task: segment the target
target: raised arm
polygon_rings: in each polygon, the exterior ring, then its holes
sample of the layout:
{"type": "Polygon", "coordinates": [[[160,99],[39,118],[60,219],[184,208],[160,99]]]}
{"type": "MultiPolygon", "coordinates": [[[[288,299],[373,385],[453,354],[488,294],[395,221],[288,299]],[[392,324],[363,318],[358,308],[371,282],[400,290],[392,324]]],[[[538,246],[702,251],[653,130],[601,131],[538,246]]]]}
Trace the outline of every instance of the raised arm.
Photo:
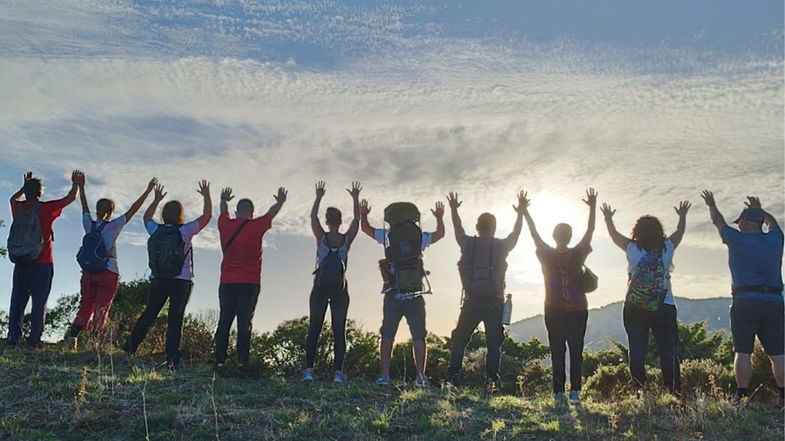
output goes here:
{"type": "Polygon", "coordinates": [[[613,209],[605,202],[601,208],[609,234],[614,244],[623,250],[626,250],[631,240],[618,232],[615,226],[612,218],[616,211],[613,209]]]}
{"type": "Polygon", "coordinates": [[[711,222],[717,229],[719,232],[727,224],[723,216],[718,209],[716,205],[715,199],[713,194],[710,190],[705,190],[700,194],[709,209],[711,222]]]}
{"type": "Polygon", "coordinates": [[[24,194],[24,185],[28,180],[32,179],[33,176],[31,171],[29,171],[24,175],[23,182],[23,186],[16,192],[11,196],[10,201],[12,205],[21,198],[24,194]]]}
{"type": "Polygon", "coordinates": [[[526,194],[521,190],[517,195],[518,202],[517,206],[513,204],[513,208],[516,213],[516,221],[514,225],[513,231],[509,234],[505,240],[507,251],[511,250],[516,246],[522,229],[522,225],[524,208],[524,204],[523,202],[526,196],[526,194]]]}
{"type": "Polygon", "coordinates": [[[279,187],[276,194],[273,196],[276,202],[269,208],[265,216],[269,216],[271,220],[275,218],[280,211],[288,196],[288,191],[283,187],[279,187]]]}
{"type": "Polygon", "coordinates": [[[762,206],[759,198],[754,196],[747,196],[748,201],[745,204],[747,208],[755,208],[760,209],[764,216],[764,223],[766,223],[768,228],[778,227],[778,224],[775,218],[769,213],[762,209],[762,206]]]}
{"type": "Polygon", "coordinates": [[[580,243],[584,245],[590,244],[596,224],[596,208],[597,192],[593,188],[589,188],[586,192],[586,199],[583,200],[584,203],[588,205],[590,210],[589,214],[588,223],[587,229],[580,243]]]}
{"type": "Polygon", "coordinates": [[[75,199],[77,194],[78,188],[78,182],[84,180],[84,174],[79,170],[74,170],[71,176],[72,186],[69,192],[65,197],[61,199],[63,208],[64,207],[71,204],[75,199]]]}
{"type": "Polygon", "coordinates": [[[371,226],[368,220],[368,215],[371,210],[367,200],[363,199],[360,204],[360,217],[361,215],[360,227],[363,232],[370,237],[375,240],[376,239],[374,233],[375,228],[371,226]]]}
{"type": "Polygon", "coordinates": [[[352,198],[353,204],[353,219],[346,234],[348,243],[351,244],[356,237],[359,230],[360,214],[360,208],[359,195],[362,189],[362,188],[359,182],[356,181],[352,183],[352,188],[346,190],[352,198]]]}
{"type": "Polygon", "coordinates": [[[674,207],[674,209],[679,217],[679,218],[676,230],[669,238],[673,244],[674,248],[678,246],[683,238],[686,228],[686,217],[688,212],[691,205],[689,201],[681,201],[678,207],[674,207]]]}
{"type": "Polygon", "coordinates": [[[77,180],[76,182],[79,192],[80,201],[82,209],[83,214],[85,213],[89,214],[90,210],[89,206],[85,192],[85,188],[86,180],[83,174],[82,176],[77,176],[77,180]]]}
{"type": "Polygon", "coordinates": [[[209,222],[212,216],[212,207],[210,191],[210,184],[207,180],[203,180],[199,182],[197,191],[203,198],[203,213],[197,220],[199,224],[200,229],[205,227],[209,222]]]}
{"type": "Polygon", "coordinates": [[[459,215],[458,209],[463,202],[458,200],[458,194],[453,192],[449,192],[447,196],[448,203],[451,211],[451,220],[452,220],[455,238],[459,246],[463,244],[466,238],[465,230],[462,225],[462,221],[459,215]]]}
{"type": "Polygon", "coordinates": [[[318,213],[321,200],[326,192],[324,181],[318,181],[315,185],[315,197],[310,214],[311,226],[312,232],[317,242],[321,241],[324,234],[324,230],[318,217],[318,213]]]}
{"type": "Polygon", "coordinates": [[[519,196],[519,206],[516,208],[520,209],[530,231],[531,236],[535,244],[536,248],[540,248],[546,246],[545,242],[542,239],[537,231],[535,224],[528,210],[532,200],[528,198],[528,193],[524,191],[519,196]]]}
{"type": "Polygon", "coordinates": [[[151,220],[152,220],[156,212],[158,205],[163,199],[167,194],[163,191],[164,187],[161,183],[157,183],[154,188],[154,196],[153,200],[150,205],[145,212],[143,216],[143,221],[145,225],[151,220]]]}
{"type": "Polygon", "coordinates": [[[226,187],[221,191],[220,200],[220,215],[222,216],[226,215],[227,216],[229,215],[228,202],[232,200],[234,197],[232,193],[233,189],[230,187],[226,187]]]}
{"type": "Polygon", "coordinates": [[[151,192],[153,191],[156,186],[158,182],[157,178],[153,177],[148,183],[148,185],[145,190],[140,196],[131,206],[124,215],[126,224],[128,223],[138,211],[151,192]]]}
{"type": "Polygon", "coordinates": [[[432,214],[436,217],[437,225],[436,231],[431,233],[431,244],[436,243],[444,237],[445,233],[445,228],[443,219],[444,211],[444,206],[442,202],[438,201],[435,205],[435,209],[431,210],[432,214]]]}

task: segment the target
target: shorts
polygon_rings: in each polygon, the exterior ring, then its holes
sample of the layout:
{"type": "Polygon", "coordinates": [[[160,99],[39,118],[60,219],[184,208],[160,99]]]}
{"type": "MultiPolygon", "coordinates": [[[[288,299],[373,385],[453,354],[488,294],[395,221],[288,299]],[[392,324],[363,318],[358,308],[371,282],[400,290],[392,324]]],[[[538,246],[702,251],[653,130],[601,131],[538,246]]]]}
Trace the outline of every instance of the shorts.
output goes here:
{"type": "Polygon", "coordinates": [[[427,334],[425,322],[426,318],[424,297],[420,296],[409,300],[397,300],[394,294],[388,294],[384,296],[383,315],[383,320],[380,332],[383,339],[394,339],[401,319],[405,317],[410,329],[412,340],[424,340],[427,334]]]}
{"type": "Polygon", "coordinates": [[[759,339],[766,353],[771,356],[782,355],[785,351],[785,304],[754,299],[734,299],[730,310],[731,328],[735,353],[749,354],[753,352],[755,336],[759,339]]]}

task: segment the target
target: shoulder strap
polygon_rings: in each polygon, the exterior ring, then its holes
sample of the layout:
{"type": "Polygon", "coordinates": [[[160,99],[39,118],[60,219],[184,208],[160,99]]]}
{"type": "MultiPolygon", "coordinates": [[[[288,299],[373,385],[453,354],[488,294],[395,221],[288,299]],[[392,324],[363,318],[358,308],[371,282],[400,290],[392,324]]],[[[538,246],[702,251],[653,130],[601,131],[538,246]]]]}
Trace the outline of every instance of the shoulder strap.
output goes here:
{"type": "Polygon", "coordinates": [[[223,248],[223,253],[226,253],[229,248],[243,229],[250,221],[250,219],[246,219],[234,233],[230,238],[229,240],[223,248]]]}

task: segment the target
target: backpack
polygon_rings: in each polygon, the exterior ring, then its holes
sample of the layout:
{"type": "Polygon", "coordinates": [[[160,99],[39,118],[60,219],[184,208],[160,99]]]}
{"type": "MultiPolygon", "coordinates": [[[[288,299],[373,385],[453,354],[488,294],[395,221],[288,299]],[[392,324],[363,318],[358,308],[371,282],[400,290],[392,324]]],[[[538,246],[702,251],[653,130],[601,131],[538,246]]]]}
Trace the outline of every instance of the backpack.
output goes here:
{"type": "Polygon", "coordinates": [[[340,284],[344,281],[345,269],[345,264],[341,256],[341,249],[346,242],[346,236],[343,235],[344,244],[339,247],[329,247],[326,234],[322,236],[322,246],[324,246],[329,250],[327,255],[320,261],[316,273],[318,283],[340,284]]]}
{"type": "Polygon", "coordinates": [[[181,273],[186,260],[187,254],[192,254],[191,248],[186,252],[183,251],[185,244],[180,231],[181,225],[160,225],[148,240],[148,250],[149,266],[155,278],[174,278],[181,273]]]}
{"type": "Polygon", "coordinates": [[[17,264],[31,263],[39,257],[43,249],[45,242],[38,213],[40,206],[40,202],[32,202],[27,210],[20,206],[18,211],[12,222],[7,243],[7,249],[9,257],[12,263],[17,264]]]}
{"type": "Polygon", "coordinates": [[[653,253],[647,253],[643,255],[630,275],[628,283],[628,287],[625,300],[625,304],[630,304],[641,309],[648,311],[656,311],[663,302],[667,293],[667,289],[666,282],[667,276],[662,254],[664,249],[660,249],[653,253]]]}
{"type": "Polygon", "coordinates": [[[458,265],[464,293],[468,298],[475,298],[490,299],[494,298],[503,299],[505,286],[504,277],[507,268],[507,264],[502,255],[503,247],[498,246],[498,239],[491,238],[488,253],[481,256],[477,254],[477,236],[467,238],[468,249],[463,253],[458,265]]]}
{"type": "Polygon", "coordinates": [[[91,273],[99,273],[106,270],[110,256],[102,236],[102,231],[109,222],[104,222],[99,225],[98,222],[93,222],[91,229],[83,238],[82,245],[79,250],[76,257],[78,263],[82,270],[91,273]]]}
{"type": "Polygon", "coordinates": [[[424,291],[423,279],[427,282],[427,274],[424,269],[422,257],[422,231],[419,225],[420,213],[414,204],[406,202],[397,202],[386,207],[384,211],[384,221],[390,225],[389,230],[386,235],[388,240],[388,245],[385,249],[385,256],[394,278],[392,285],[392,291],[398,294],[409,293],[419,294],[430,293],[430,284],[424,291]]]}

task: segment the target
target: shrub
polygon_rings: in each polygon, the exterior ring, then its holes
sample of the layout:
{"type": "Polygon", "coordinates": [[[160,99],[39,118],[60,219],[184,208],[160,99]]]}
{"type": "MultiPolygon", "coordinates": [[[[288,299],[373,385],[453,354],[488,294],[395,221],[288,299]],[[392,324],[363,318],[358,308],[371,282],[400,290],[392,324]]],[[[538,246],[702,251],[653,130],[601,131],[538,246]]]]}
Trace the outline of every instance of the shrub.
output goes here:
{"type": "Polygon", "coordinates": [[[703,360],[686,360],[681,362],[682,394],[692,396],[700,394],[708,394],[716,396],[722,393],[732,392],[735,382],[732,367],[728,365],[722,365],[712,360],[705,359],[703,360]]]}

